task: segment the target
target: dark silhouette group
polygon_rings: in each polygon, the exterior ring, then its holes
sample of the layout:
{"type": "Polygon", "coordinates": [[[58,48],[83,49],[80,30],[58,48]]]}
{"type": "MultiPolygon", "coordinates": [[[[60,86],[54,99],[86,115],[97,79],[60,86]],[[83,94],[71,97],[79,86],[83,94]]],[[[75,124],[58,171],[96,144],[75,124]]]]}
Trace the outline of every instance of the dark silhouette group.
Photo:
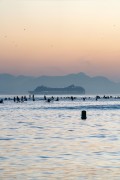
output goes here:
{"type": "Polygon", "coordinates": [[[15,96],[12,98],[8,97],[10,98],[5,97],[5,98],[0,99],[0,104],[3,104],[5,100],[6,101],[14,101],[16,103],[22,103],[28,101],[44,100],[44,101],[49,103],[51,102],[63,100],[63,99],[68,100],[74,101],[74,100],[78,99],[83,101],[95,99],[96,101],[101,100],[107,100],[112,99],[110,100],[115,99],[120,99],[120,96],[114,96],[116,97],[110,96],[104,96],[106,95],[102,96],[95,96],[95,98],[91,97],[86,97],[88,96],[84,97],[76,97],[70,96],[62,97],[64,96],[60,97],[53,97],[55,96],[47,97],[45,94],[44,97],[42,99],[37,97],[35,99],[34,93],[33,95],[29,95],[29,97],[24,96],[20,96],[19,98],[19,96],[15,96]]]}

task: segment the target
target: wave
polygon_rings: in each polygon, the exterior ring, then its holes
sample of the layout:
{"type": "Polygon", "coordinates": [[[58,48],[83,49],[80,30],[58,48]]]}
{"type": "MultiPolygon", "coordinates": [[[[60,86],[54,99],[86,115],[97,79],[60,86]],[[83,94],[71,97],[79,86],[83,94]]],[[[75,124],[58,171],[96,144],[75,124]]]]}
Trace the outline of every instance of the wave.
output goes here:
{"type": "Polygon", "coordinates": [[[87,106],[83,105],[85,106],[63,106],[49,107],[43,107],[40,109],[51,110],[81,110],[83,109],[90,110],[88,109],[93,110],[116,110],[120,109],[120,105],[85,105],[87,106]]]}

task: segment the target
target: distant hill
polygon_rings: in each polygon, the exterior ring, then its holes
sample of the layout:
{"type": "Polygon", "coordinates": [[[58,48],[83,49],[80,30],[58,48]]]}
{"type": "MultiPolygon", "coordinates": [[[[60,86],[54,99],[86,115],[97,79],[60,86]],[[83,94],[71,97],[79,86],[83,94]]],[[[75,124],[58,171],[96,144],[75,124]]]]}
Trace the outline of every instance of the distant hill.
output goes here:
{"type": "Polygon", "coordinates": [[[80,86],[84,88],[86,92],[86,94],[105,94],[120,93],[120,83],[116,83],[110,80],[105,77],[101,76],[91,77],[87,75],[84,73],[79,73],[77,74],[70,74],[62,76],[42,76],[38,77],[26,76],[15,76],[8,74],[0,74],[0,94],[24,94],[29,92],[27,91],[31,91],[33,90],[37,87],[42,85],[52,87],[57,87],[55,88],[61,87],[65,87],[70,85],[73,84],[77,86],[80,86]]]}

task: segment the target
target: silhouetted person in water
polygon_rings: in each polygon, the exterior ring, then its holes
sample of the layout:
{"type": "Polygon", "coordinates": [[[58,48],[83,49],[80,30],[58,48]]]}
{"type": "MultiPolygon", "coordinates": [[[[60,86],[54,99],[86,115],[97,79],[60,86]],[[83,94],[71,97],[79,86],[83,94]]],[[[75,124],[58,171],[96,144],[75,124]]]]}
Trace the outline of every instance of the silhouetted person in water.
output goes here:
{"type": "Polygon", "coordinates": [[[35,98],[33,93],[33,101],[35,101],[35,98]]]}
{"type": "Polygon", "coordinates": [[[46,96],[44,94],[44,100],[46,100],[46,96]]]}
{"type": "Polygon", "coordinates": [[[59,97],[57,97],[56,101],[59,101],[59,97]]]}
{"type": "Polygon", "coordinates": [[[54,97],[52,95],[51,100],[54,100],[54,97]]]}
{"type": "Polygon", "coordinates": [[[23,95],[21,98],[21,102],[24,102],[23,95]]]}
{"type": "Polygon", "coordinates": [[[96,102],[99,98],[100,100],[100,96],[96,96],[96,102]]]}
{"type": "Polygon", "coordinates": [[[25,95],[24,97],[24,101],[27,101],[27,97],[25,95]]]}
{"type": "Polygon", "coordinates": [[[1,98],[0,103],[3,103],[3,99],[2,100],[1,98]]]}
{"type": "Polygon", "coordinates": [[[20,99],[17,95],[17,102],[20,102],[20,99]]]}
{"type": "Polygon", "coordinates": [[[74,99],[72,95],[71,98],[72,102],[74,99]]]}
{"type": "Polygon", "coordinates": [[[47,102],[50,102],[52,100],[49,98],[48,97],[47,102]]]}
{"type": "Polygon", "coordinates": [[[13,98],[14,102],[16,102],[16,98],[15,97],[13,98]]]}

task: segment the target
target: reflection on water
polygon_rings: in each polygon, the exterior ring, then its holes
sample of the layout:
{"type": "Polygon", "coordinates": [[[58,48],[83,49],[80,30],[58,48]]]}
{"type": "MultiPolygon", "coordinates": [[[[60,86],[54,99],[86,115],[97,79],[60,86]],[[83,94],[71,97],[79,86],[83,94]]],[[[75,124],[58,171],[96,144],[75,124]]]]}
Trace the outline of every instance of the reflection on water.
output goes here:
{"type": "Polygon", "coordinates": [[[43,179],[72,179],[70,180],[79,179],[83,180],[86,179],[111,179],[120,180],[120,128],[120,113],[119,109],[120,105],[120,101],[102,101],[98,102],[92,101],[88,101],[84,102],[80,101],[63,101],[48,103],[41,101],[31,102],[29,101],[24,103],[18,103],[8,102],[0,105],[0,179],[10,180],[13,179],[29,179],[34,180],[43,179]],[[82,109],[87,109],[87,120],[83,122],[80,118],[82,109]]]}

